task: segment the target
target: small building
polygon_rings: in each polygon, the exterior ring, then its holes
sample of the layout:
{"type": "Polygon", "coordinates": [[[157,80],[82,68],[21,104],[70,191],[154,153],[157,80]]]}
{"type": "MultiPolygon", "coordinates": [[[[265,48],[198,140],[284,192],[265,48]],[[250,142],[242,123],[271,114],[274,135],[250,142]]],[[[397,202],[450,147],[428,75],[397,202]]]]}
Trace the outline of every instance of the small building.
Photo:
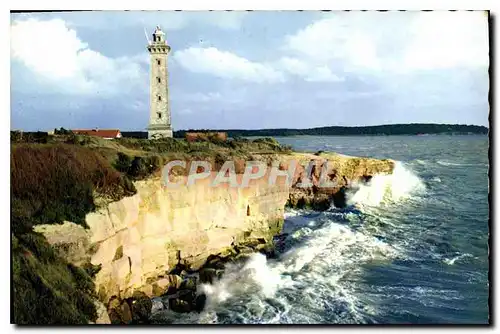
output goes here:
{"type": "Polygon", "coordinates": [[[119,129],[78,129],[76,130],[70,130],[75,134],[93,136],[100,137],[106,139],[111,139],[122,138],[122,135],[119,129]]]}

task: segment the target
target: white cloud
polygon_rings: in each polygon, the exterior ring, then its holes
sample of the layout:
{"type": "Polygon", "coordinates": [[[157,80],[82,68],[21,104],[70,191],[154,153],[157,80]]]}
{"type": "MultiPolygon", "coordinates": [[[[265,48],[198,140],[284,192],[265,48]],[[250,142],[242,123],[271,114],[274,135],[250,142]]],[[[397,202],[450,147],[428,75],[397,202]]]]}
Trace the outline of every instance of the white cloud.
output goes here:
{"type": "Polygon", "coordinates": [[[68,30],[63,20],[55,20],[43,22],[35,19],[28,19],[28,20],[14,22],[11,28],[11,51],[13,57],[24,62],[24,64],[36,72],[43,75],[55,78],[66,78],[74,76],[79,70],[78,62],[76,56],[81,51],[87,48],[87,45],[78,39],[74,30],[68,30]]]}
{"type": "Polygon", "coordinates": [[[450,67],[469,67],[488,66],[488,26],[486,13],[480,12],[341,12],[330,14],[293,34],[286,36],[283,48],[311,66],[323,66],[341,68],[345,71],[406,71],[450,67]]]}
{"type": "Polygon", "coordinates": [[[186,69],[192,72],[207,74],[229,79],[236,79],[251,82],[268,82],[273,83],[286,81],[287,75],[298,76],[309,82],[338,82],[344,79],[334,74],[328,66],[312,64],[297,58],[287,57],[283,57],[276,61],[268,63],[251,62],[245,58],[241,57],[230,52],[219,50],[213,47],[205,48],[192,47],[190,48],[178,51],[174,55],[174,60],[186,69]]]}
{"type": "Polygon", "coordinates": [[[251,82],[279,82],[284,80],[283,74],[267,64],[250,61],[233,53],[219,50],[213,47],[205,48],[190,47],[186,49],[178,51],[173,56],[176,61],[187,70],[197,73],[209,74],[223,78],[232,79],[238,79],[251,82]]]}
{"type": "Polygon", "coordinates": [[[488,47],[488,24],[486,12],[459,12],[431,12],[419,14],[413,21],[409,29],[412,37],[404,55],[403,62],[404,67],[420,69],[449,68],[462,66],[469,67],[487,67],[489,62],[488,47]]]}
{"type": "Polygon", "coordinates": [[[343,78],[339,77],[333,73],[329,67],[325,66],[311,66],[311,64],[304,61],[296,58],[286,57],[282,57],[278,62],[277,67],[282,69],[290,74],[298,76],[304,78],[305,81],[314,82],[334,82],[343,81],[343,78]]]}
{"type": "Polygon", "coordinates": [[[349,65],[364,68],[376,68],[379,64],[376,47],[376,40],[366,35],[370,33],[368,28],[365,33],[367,13],[346,12],[342,12],[317,21],[300,30],[292,35],[288,35],[285,40],[284,50],[291,52],[311,63],[325,66],[333,62],[349,60],[349,65]]]}
{"type": "Polygon", "coordinates": [[[109,58],[89,48],[87,44],[79,39],[75,30],[68,28],[65,21],[58,19],[43,21],[32,18],[26,20],[14,21],[11,27],[11,55],[13,59],[19,61],[36,74],[42,77],[56,89],[67,93],[86,94],[108,94],[123,93],[124,90],[144,83],[144,72],[141,68],[139,59],[121,58],[109,58]]]}
{"type": "MultiPolygon", "coordinates": [[[[145,28],[152,31],[156,25],[160,25],[166,32],[173,30],[180,30],[194,24],[198,24],[215,27],[226,30],[235,30],[239,29],[244,19],[249,14],[244,11],[214,11],[210,12],[206,11],[96,11],[91,13],[85,12],[43,13],[42,15],[47,19],[59,18],[64,20],[70,27],[103,30],[114,30],[118,24],[123,28],[132,27],[136,27],[141,30],[145,28]]],[[[20,14],[13,14],[12,16],[18,18],[20,14]]]]}

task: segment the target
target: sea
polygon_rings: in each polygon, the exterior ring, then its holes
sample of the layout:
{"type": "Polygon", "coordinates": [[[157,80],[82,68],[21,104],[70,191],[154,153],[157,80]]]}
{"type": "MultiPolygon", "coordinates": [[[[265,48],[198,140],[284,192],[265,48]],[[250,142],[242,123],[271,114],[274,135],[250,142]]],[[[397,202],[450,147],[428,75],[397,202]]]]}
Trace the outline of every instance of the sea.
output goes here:
{"type": "Polygon", "coordinates": [[[163,310],[153,314],[152,322],[167,324],[489,324],[489,178],[488,137],[484,135],[424,135],[420,136],[309,136],[275,138],[283,144],[291,145],[294,150],[308,152],[329,151],[355,156],[397,160],[393,175],[376,175],[371,181],[348,194],[348,206],[320,212],[287,209],[282,234],[276,238],[277,257],[268,258],[261,254],[254,254],[244,263],[227,267],[221,279],[211,284],[203,285],[198,289],[208,297],[205,309],[200,313],[181,314],[163,310]]]}

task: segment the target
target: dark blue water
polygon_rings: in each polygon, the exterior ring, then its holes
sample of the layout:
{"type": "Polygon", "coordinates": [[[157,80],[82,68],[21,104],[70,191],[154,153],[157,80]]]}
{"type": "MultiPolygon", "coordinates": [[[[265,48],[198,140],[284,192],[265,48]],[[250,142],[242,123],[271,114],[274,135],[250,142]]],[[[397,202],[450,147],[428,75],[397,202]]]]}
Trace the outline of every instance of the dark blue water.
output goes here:
{"type": "Polygon", "coordinates": [[[488,138],[484,136],[383,136],[377,137],[296,137],[276,138],[281,142],[301,151],[332,151],[348,155],[395,159],[399,161],[393,176],[373,177],[371,185],[360,188],[358,192],[349,194],[350,207],[346,209],[332,208],[325,212],[291,210],[287,213],[283,236],[277,242],[279,254],[277,259],[267,260],[257,253],[245,265],[228,269],[220,282],[204,287],[208,297],[207,309],[201,314],[173,318],[166,313],[157,316],[162,322],[233,323],[348,323],[488,324],[488,240],[489,236],[488,179],[488,138]]]}

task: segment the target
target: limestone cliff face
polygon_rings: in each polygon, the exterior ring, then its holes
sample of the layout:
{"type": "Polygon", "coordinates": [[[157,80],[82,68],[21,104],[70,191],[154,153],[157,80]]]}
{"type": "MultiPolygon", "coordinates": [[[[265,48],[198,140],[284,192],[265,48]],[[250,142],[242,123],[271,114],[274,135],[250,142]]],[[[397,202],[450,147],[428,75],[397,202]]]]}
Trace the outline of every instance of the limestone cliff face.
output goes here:
{"type": "Polygon", "coordinates": [[[294,153],[290,156],[281,160],[281,167],[285,169],[289,166],[291,160],[296,160],[297,166],[291,186],[289,201],[289,205],[293,207],[311,207],[315,209],[324,210],[330,207],[333,202],[336,207],[341,207],[345,205],[345,199],[344,194],[345,190],[356,185],[357,183],[370,181],[371,177],[377,174],[391,174],[394,168],[394,161],[388,159],[382,160],[370,158],[348,156],[334,153],[327,152],[318,154],[302,153],[294,153]],[[310,180],[311,187],[301,187],[297,185],[306,180],[310,180]],[[320,185],[327,180],[332,185],[325,187],[320,185]],[[307,170],[309,164],[311,164],[311,171],[307,170]]]}
{"type": "Polygon", "coordinates": [[[110,204],[106,208],[90,214],[85,219],[90,228],[90,242],[96,250],[91,259],[91,263],[103,265],[95,279],[100,298],[104,302],[114,295],[122,299],[131,296],[136,289],[142,291],[149,295],[153,295],[151,283],[164,277],[180,262],[196,270],[203,264],[209,255],[221,253],[227,248],[244,240],[260,239],[270,243],[273,236],[281,230],[283,219],[284,207],[289,195],[288,189],[279,183],[273,186],[269,186],[266,179],[256,181],[247,188],[231,188],[227,186],[209,187],[209,179],[199,181],[191,186],[181,186],[175,189],[166,189],[159,178],[136,182],[137,194],[110,204]]]}
{"type": "MultiPolygon", "coordinates": [[[[178,176],[175,180],[185,184],[175,188],[165,188],[161,179],[156,178],[135,182],[137,194],[109,204],[101,209],[86,216],[88,230],[69,222],[62,225],[51,225],[37,226],[36,230],[45,234],[49,242],[59,249],[68,260],[77,264],[88,262],[102,267],[94,278],[100,301],[107,304],[113,296],[123,299],[131,297],[135,291],[141,291],[150,296],[161,294],[170,286],[179,286],[175,275],[168,275],[179,262],[195,270],[203,265],[210,255],[225,254],[235,245],[254,240],[266,244],[272,243],[272,237],[280,232],[283,222],[285,203],[298,207],[299,203],[325,205],[352,182],[365,179],[375,174],[392,172],[394,165],[393,161],[347,157],[335,154],[295,154],[279,157],[281,167],[285,168],[292,159],[306,166],[312,159],[317,167],[312,171],[314,187],[302,189],[293,186],[306,175],[305,168],[298,166],[291,186],[285,184],[285,177],[279,178],[275,184],[269,185],[268,174],[257,180],[252,180],[247,188],[231,187],[226,183],[217,187],[209,186],[215,176],[197,181],[194,185],[186,186],[184,176],[178,176]],[[324,189],[316,188],[322,164],[329,160],[327,176],[338,182],[335,187],[324,189]]],[[[241,184],[241,175],[238,175],[238,184],[241,184]]]]}

